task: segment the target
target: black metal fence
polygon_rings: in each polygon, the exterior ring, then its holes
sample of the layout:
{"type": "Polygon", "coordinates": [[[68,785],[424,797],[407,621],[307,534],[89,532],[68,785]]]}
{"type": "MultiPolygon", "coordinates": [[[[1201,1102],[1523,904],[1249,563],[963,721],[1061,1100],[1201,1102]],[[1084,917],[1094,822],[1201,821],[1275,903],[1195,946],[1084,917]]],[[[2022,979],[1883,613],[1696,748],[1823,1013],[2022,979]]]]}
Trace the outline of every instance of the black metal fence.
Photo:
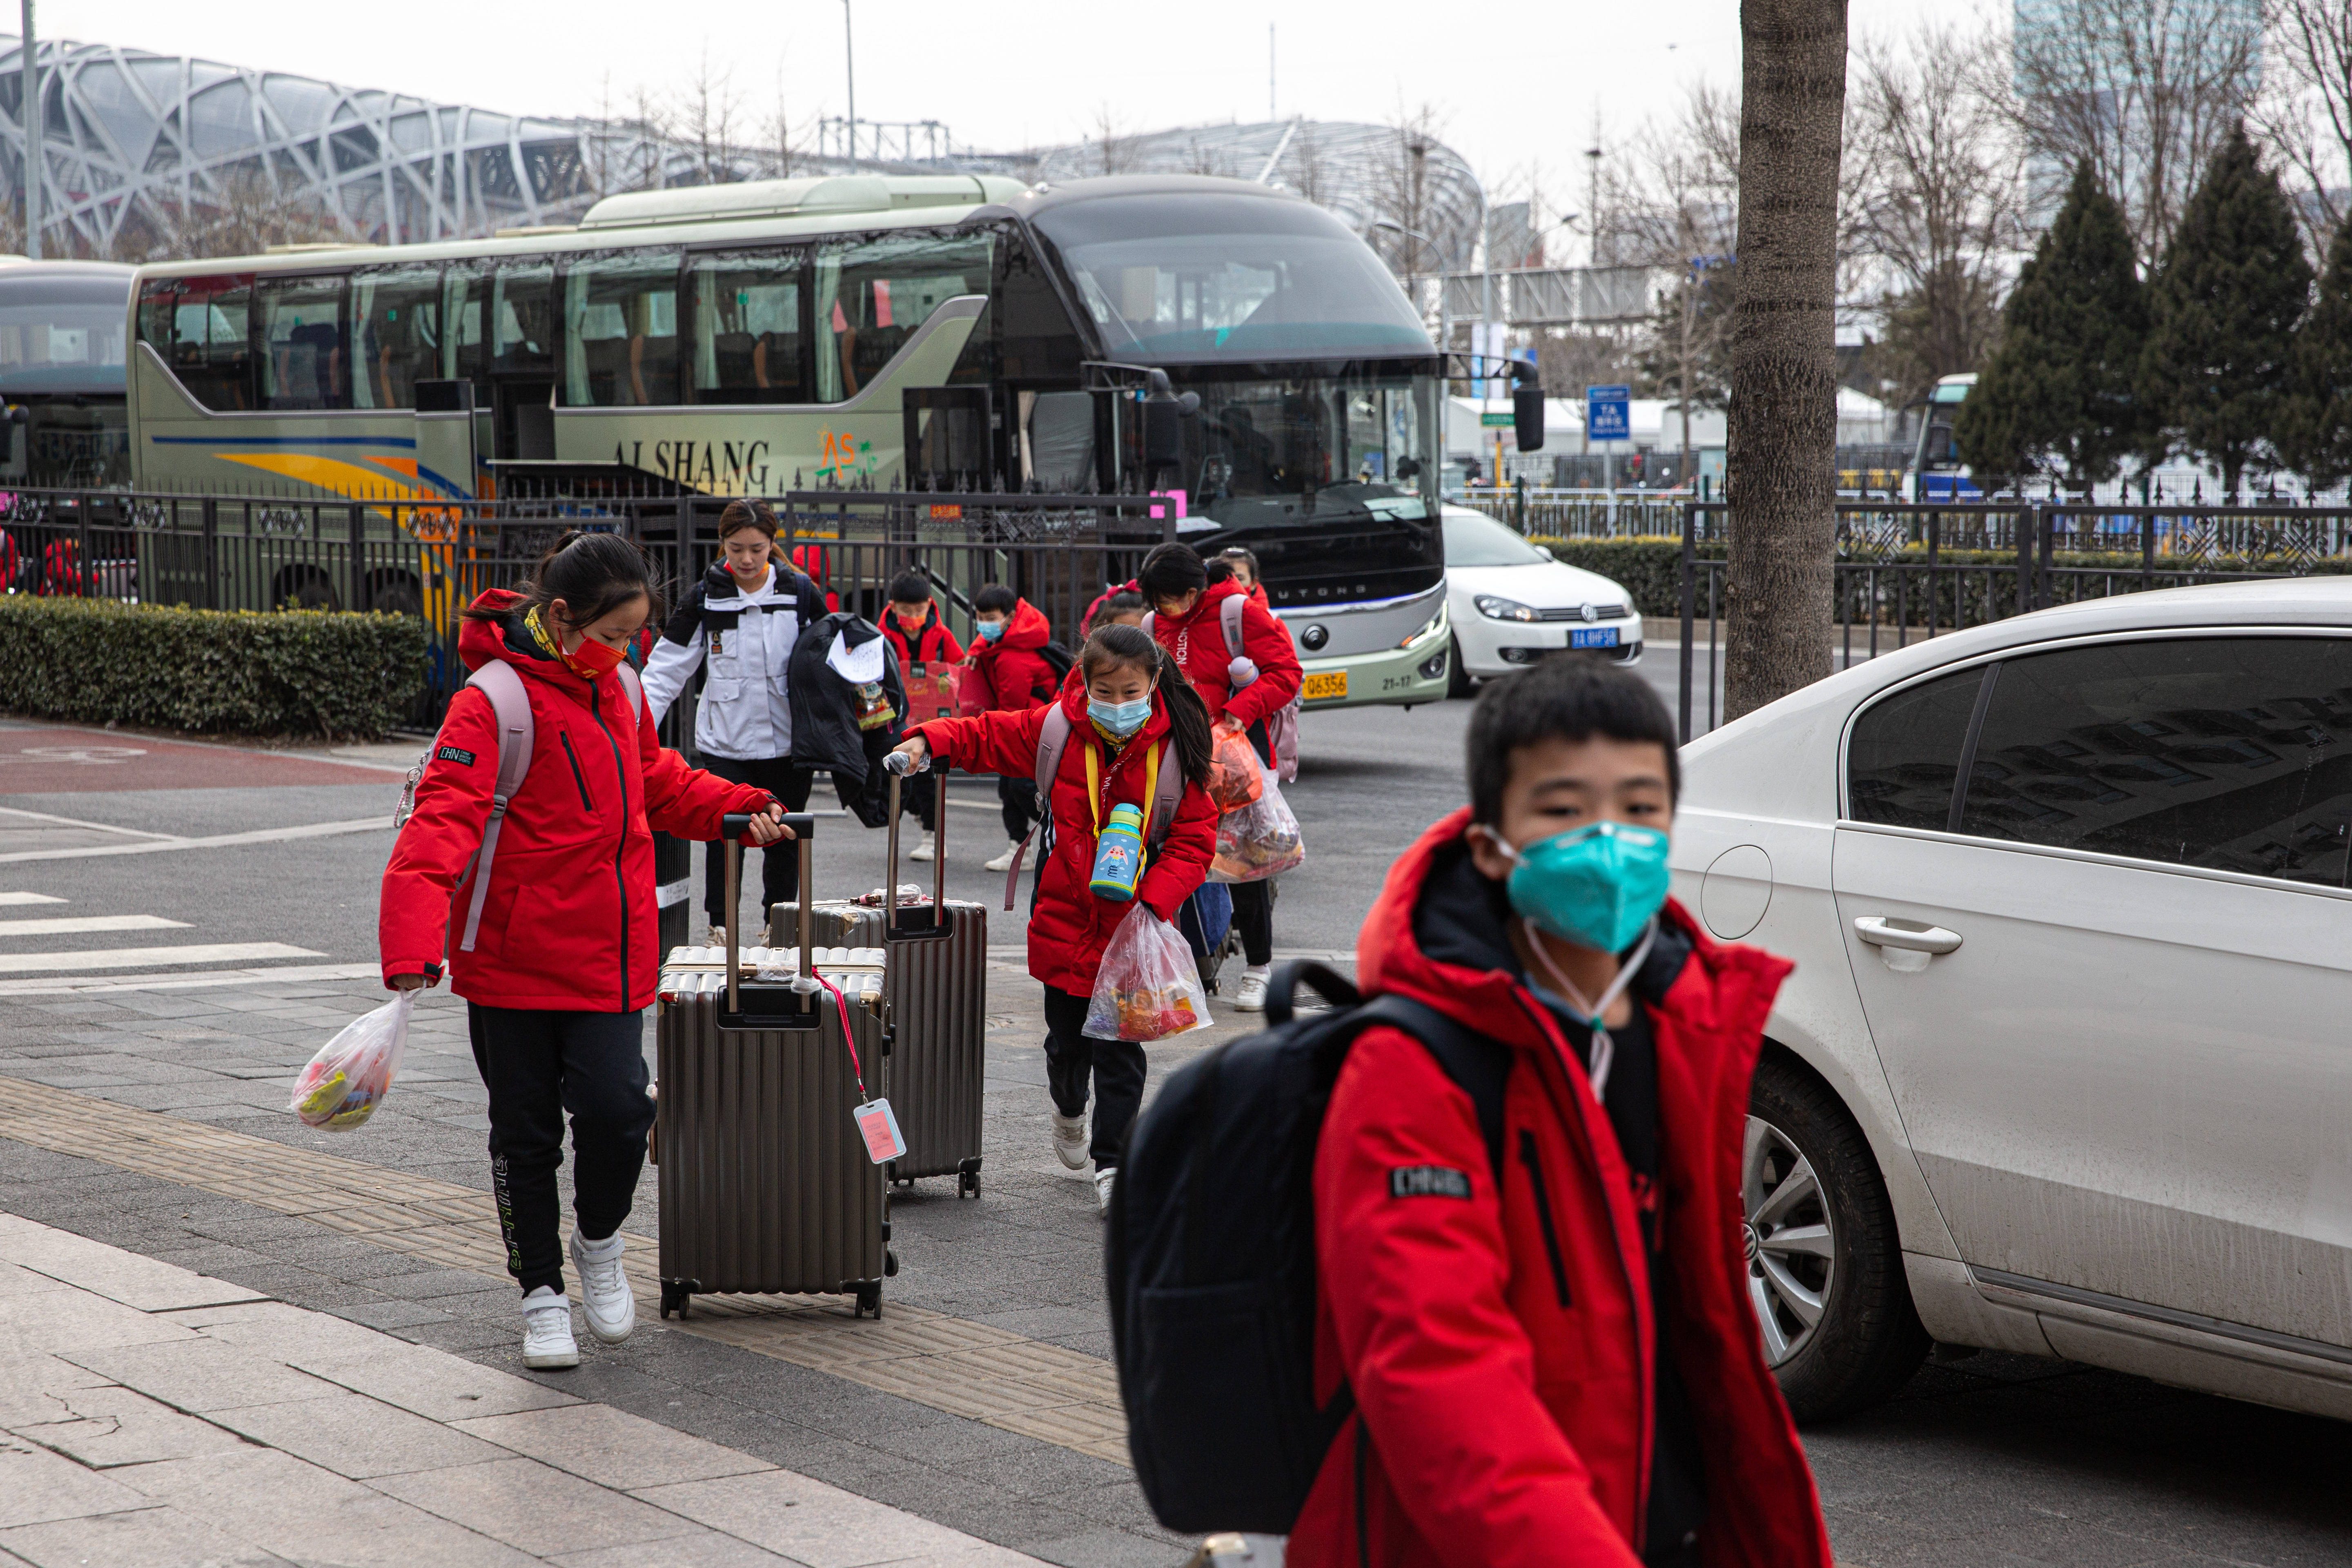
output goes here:
{"type": "MultiPolygon", "coordinates": [[[[1958,505],[1839,504],[1832,587],[1832,634],[1839,668],[1927,638],[2034,609],[2151,589],[2352,570],[2352,508],[2123,507],[2044,503],[1958,505]]],[[[1688,503],[1684,508],[1679,579],[1682,660],[1677,718],[1685,742],[1719,723],[1729,510],[1724,503],[1688,503]]]]}
{"type": "MultiPolygon", "coordinates": [[[[413,721],[430,728],[466,674],[455,655],[458,613],[486,590],[514,587],[567,529],[614,531],[644,548],[668,598],[684,593],[719,554],[717,524],[727,500],[702,496],[446,502],[20,490],[0,498],[0,593],[110,598],[221,610],[370,610],[421,616],[432,632],[431,679],[413,721]]],[[[892,579],[911,570],[929,580],[953,629],[969,639],[971,595],[986,583],[1006,584],[1046,615],[1056,637],[1074,646],[1080,616],[1104,586],[1129,579],[1147,550],[1176,531],[1168,505],[1147,497],[919,493],[815,489],[768,498],[782,525],[779,548],[826,589],[831,604],[878,618],[892,579]]]]}

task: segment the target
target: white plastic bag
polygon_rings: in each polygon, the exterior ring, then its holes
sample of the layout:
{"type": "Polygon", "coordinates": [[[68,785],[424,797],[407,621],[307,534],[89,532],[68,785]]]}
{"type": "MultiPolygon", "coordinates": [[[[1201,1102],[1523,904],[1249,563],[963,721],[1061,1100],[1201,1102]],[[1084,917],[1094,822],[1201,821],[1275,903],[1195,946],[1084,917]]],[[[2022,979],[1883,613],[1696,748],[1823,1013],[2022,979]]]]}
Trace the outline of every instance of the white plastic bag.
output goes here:
{"type": "Polygon", "coordinates": [[[418,992],[413,989],[399,992],[393,1000],[346,1025],[312,1059],[299,1076],[289,1108],[310,1126],[348,1131],[365,1122],[386,1095],[401,1061],[408,1022],[418,992]]]}
{"type": "Polygon", "coordinates": [[[1209,1025],[1209,1010],[1190,945],[1176,929],[1139,902],[1115,931],[1103,955],[1083,1033],[1096,1038],[1142,1042],[1160,1039],[1209,1025]]]}
{"type": "Polygon", "coordinates": [[[1258,800],[1221,816],[1210,875],[1213,880],[1230,883],[1255,881],[1282,874],[1302,864],[1306,854],[1298,824],[1284,800],[1276,777],[1267,774],[1258,800]]]}

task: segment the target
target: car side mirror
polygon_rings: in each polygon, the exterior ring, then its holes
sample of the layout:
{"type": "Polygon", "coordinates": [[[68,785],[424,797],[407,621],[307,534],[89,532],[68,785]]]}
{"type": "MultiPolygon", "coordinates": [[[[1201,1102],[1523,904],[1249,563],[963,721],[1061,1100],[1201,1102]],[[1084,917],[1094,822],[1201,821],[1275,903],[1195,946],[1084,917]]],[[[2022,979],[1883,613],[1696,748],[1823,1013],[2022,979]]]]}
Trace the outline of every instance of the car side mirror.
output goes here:
{"type": "Polygon", "coordinates": [[[1557,557],[1549,547],[1538,545],[1536,549],[1548,560],[1556,561],[1557,557]]]}

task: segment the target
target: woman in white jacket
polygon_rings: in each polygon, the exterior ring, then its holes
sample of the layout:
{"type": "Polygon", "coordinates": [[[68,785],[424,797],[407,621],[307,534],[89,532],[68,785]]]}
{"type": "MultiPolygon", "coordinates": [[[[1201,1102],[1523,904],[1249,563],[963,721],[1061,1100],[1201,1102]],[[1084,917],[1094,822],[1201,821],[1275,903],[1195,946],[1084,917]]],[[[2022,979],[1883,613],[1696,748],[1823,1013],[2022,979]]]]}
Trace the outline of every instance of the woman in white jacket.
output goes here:
{"type": "MultiPolygon", "coordinates": [[[[722,778],[764,788],[793,812],[806,808],[813,774],[792,764],[792,710],[785,675],[800,632],[826,615],[823,590],[784,561],[774,544],[778,523],[766,503],[739,500],[728,503],[718,524],[723,554],[677,605],[645,667],[643,683],[649,710],[656,724],[698,669],[704,676],[697,710],[694,742],[699,766],[722,778]]],[[[789,849],[761,852],[761,909],[797,899],[797,856],[789,849]]],[[[706,855],[705,903],[713,944],[724,943],[724,930],[739,914],[724,908],[723,859],[706,855]]]]}

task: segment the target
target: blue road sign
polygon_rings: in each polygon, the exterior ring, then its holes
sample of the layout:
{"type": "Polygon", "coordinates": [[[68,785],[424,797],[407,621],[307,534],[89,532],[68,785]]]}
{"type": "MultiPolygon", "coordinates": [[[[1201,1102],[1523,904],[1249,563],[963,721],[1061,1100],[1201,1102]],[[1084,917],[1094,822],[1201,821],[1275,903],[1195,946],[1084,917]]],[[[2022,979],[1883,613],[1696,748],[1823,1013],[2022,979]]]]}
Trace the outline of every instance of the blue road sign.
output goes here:
{"type": "Polygon", "coordinates": [[[1630,439],[1630,387],[1620,385],[1589,385],[1587,389],[1586,434],[1590,440],[1630,439]]]}

